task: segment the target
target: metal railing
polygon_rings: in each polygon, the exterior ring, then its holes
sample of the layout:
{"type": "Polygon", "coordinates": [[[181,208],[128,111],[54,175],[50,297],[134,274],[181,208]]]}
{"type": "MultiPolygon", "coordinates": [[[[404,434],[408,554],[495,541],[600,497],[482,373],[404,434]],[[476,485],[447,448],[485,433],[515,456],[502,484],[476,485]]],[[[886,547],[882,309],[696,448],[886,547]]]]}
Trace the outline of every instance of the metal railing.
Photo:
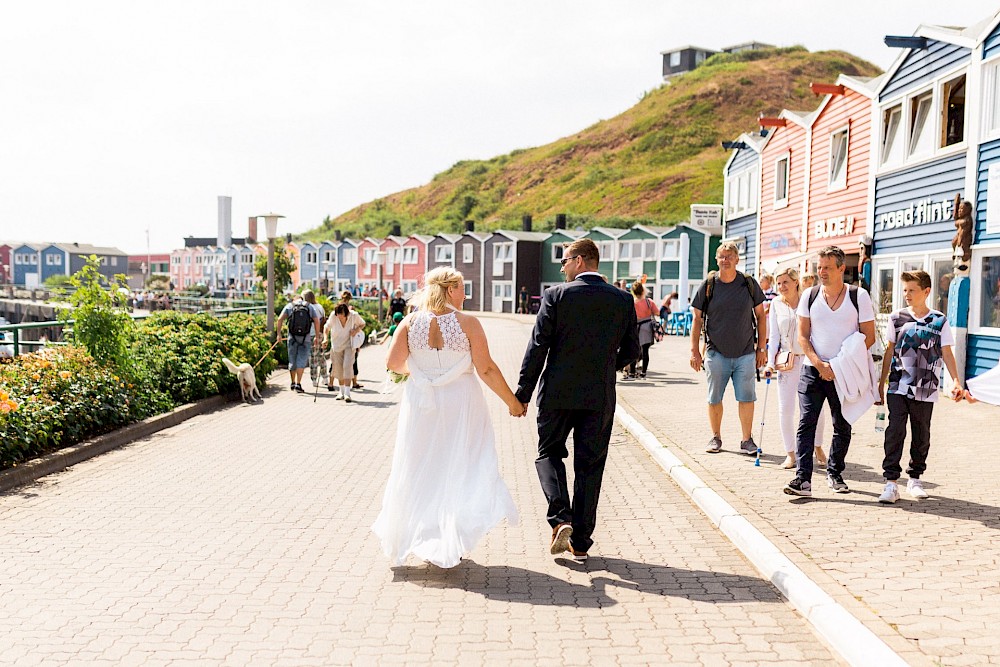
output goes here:
{"type": "MultiPolygon", "coordinates": [[[[43,347],[49,345],[66,345],[66,341],[38,340],[22,340],[22,332],[32,330],[53,328],[64,332],[67,328],[71,330],[74,320],[60,320],[12,324],[0,324],[0,357],[7,356],[18,356],[21,352],[21,347],[30,349],[43,347]],[[10,348],[9,353],[6,348],[10,348]]],[[[227,308],[219,308],[206,311],[216,316],[223,317],[232,314],[241,313],[266,312],[266,305],[252,305],[227,308]]],[[[137,321],[149,317],[150,313],[145,314],[133,314],[132,318],[137,321]]]]}

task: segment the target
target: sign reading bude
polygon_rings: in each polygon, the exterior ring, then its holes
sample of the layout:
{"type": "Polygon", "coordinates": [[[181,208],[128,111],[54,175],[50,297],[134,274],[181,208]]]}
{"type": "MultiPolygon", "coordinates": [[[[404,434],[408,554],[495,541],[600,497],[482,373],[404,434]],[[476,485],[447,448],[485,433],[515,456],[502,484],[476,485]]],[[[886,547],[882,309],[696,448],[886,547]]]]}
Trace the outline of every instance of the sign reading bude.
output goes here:
{"type": "Polygon", "coordinates": [[[690,207],[691,211],[690,223],[693,228],[709,231],[721,231],[722,227],[722,217],[723,205],[692,204],[690,207]]]}

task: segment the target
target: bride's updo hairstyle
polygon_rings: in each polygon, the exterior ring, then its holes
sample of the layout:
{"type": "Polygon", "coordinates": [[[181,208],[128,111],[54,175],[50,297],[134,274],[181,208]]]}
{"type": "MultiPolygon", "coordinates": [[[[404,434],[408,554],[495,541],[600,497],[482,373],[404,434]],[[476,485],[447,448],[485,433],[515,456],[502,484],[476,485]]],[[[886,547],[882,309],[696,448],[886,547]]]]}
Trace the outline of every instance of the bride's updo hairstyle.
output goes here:
{"type": "Polygon", "coordinates": [[[425,285],[410,299],[409,304],[418,309],[432,311],[445,311],[448,307],[447,293],[449,288],[460,286],[463,279],[462,274],[449,267],[439,267],[425,274],[425,285]]]}

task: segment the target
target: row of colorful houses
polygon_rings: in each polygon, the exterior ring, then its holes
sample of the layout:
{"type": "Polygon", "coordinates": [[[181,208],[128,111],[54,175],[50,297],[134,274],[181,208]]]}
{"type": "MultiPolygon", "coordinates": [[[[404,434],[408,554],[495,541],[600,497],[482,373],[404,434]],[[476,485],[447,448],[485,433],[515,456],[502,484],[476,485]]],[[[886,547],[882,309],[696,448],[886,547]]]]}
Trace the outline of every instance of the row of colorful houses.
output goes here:
{"type": "Polygon", "coordinates": [[[111,247],[100,247],[87,244],[73,243],[40,243],[6,242],[0,241],[0,284],[11,284],[29,287],[41,285],[49,277],[58,275],[69,276],[81,269],[87,256],[96,255],[100,260],[99,272],[110,278],[117,274],[127,273],[129,256],[119,249],[111,247]]]}
{"type": "MultiPolygon", "coordinates": [[[[716,229],[685,224],[669,227],[635,226],[631,228],[598,227],[588,231],[566,229],[565,216],[559,215],[551,232],[533,232],[531,216],[525,216],[520,230],[475,231],[472,223],[467,221],[465,233],[402,236],[397,233],[384,238],[344,239],[315,242],[289,242],[285,246],[296,268],[292,276],[293,287],[308,285],[328,293],[381,284],[389,292],[400,288],[408,296],[422,286],[424,273],[441,266],[453,267],[465,276],[466,308],[480,311],[515,312],[518,292],[524,287],[530,297],[539,296],[544,288],[564,281],[560,269],[565,244],[586,236],[598,243],[602,258],[600,269],[610,280],[633,280],[644,276],[651,293],[659,299],[674,291],[691,293],[706,274],[721,236],[721,225],[716,229]]],[[[258,243],[227,247],[201,246],[177,249],[171,254],[170,279],[178,290],[202,283],[214,290],[249,289],[256,280],[253,271],[254,257],[266,254],[267,245],[258,243]]]]}
{"type": "Polygon", "coordinates": [[[749,132],[724,145],[732,150],[725,168],[724,235],[744,248],[744,270],[757,274],[792,265],[808,272],[814,267],[815,251],[826,245],[840,245],[848,254],[848,276],[856,279],[860,270],[862,245],[869,259],[872,295],[881,316],[904,305],[899,277],[902,271],[921,269],[933,276],[932,304],[948,313],[954,327],[968,334],[965,346],[967,375],[974,376],[997,364],[1000,353],[1000,12],[969,29],[921,25],[911,37],[886,37],[886,43],[901,50],[889,71],[873,80],[841,75],[837,81],[811,85],[820,102],[813,111],[784,110],[777,117],[761,118],[759,131],[749,132]],[[971,202],[973,234],[970,257],[953,257],[952,240],[956,233],[956,199],[971,202]]]}

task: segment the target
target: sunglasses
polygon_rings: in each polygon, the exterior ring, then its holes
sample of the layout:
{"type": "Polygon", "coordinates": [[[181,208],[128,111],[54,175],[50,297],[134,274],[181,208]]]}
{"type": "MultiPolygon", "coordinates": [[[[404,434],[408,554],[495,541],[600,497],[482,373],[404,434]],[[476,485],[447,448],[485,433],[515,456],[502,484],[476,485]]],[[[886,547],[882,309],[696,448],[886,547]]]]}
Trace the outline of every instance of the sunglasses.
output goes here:
{"type": "Polygon", "coordinates": [[[568,261],[577,258],[581,256],[569,256],[561,259],[560,262],[562,266],[565,266],[568,261]]]}

